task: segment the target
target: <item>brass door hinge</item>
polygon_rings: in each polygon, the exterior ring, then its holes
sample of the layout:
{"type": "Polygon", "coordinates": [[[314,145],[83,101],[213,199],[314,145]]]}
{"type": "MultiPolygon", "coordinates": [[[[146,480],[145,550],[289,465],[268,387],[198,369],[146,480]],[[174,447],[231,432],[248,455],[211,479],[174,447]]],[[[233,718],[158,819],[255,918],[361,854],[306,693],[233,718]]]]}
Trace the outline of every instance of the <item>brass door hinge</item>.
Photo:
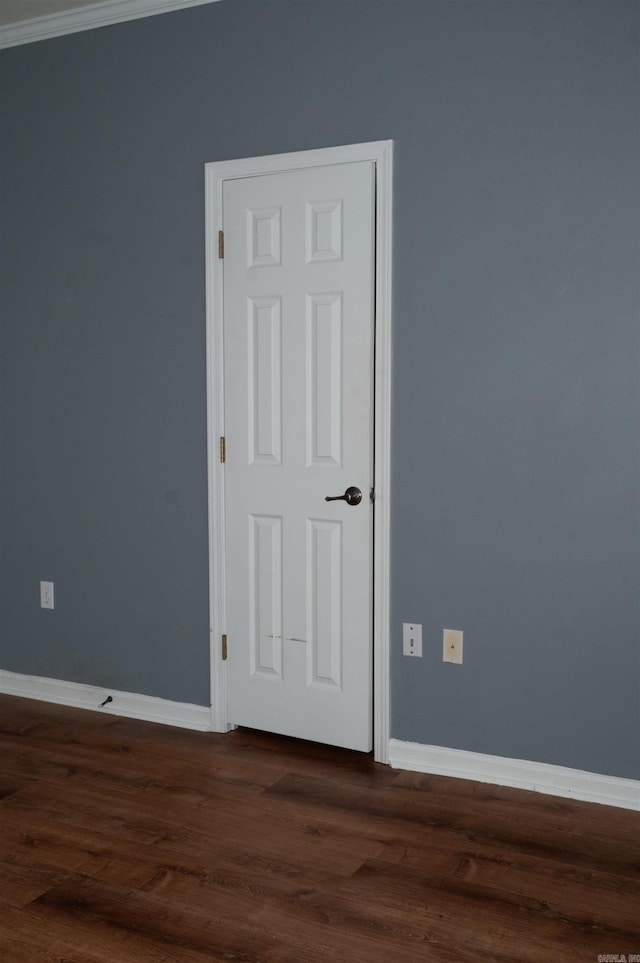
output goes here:
{"type": "Polygon", "coordinates": [[[221,229],[218,233],[218,255],[219,259],[224,259],[224,233],[221,229]]]}
{"type": "Polygon", "coordinates": [[[220,438],[220,463],[226,463],[226,438],[222,435],[220,438]]]}
{"type": "Polygon", "coordinates": [[[226,661],[228,657],[228,644],[227,635],[223,633],[222,638],[222,661],[226,661]]]}

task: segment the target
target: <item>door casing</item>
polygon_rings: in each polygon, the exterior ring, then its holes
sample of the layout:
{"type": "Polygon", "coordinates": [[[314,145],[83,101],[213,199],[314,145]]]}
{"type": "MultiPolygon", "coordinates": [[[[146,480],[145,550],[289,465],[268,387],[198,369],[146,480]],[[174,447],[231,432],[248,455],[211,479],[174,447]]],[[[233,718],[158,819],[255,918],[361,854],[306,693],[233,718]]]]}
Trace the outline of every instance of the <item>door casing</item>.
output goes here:
{"type": "Polygon", "coordinates": [[[224,468],[220,461],[220,438],[225,435],[224,416],[223,264],[218,255],[218,234],[223,228],[222,192],[224,182],[229,179],[279,173],[304,168],[366,160],[375,162],[376,194],[375,231],[375,287],[374,456],[375,500],[373,542],[373,733],[374,758],[379,762],[388,763],[390,727],[390,666],[389,582],[390,576],[390,457],[392,210],[393,142],[388,140],[330,148],[209,163],[205,164],[207,425],[208,467],[211,720],[212,731],[228,732],[225,663],[222,658],[222,637],[226,630],[226,559],[224,526],[225,510],[224,468]]]}

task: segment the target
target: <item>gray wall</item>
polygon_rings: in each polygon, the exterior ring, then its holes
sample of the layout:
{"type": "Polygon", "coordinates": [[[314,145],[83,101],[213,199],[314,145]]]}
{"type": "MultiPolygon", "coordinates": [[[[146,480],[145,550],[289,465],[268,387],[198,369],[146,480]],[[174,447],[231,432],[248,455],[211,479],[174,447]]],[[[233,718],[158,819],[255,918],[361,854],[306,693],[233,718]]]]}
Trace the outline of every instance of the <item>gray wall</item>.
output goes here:
{"type": "Polygon", "coordinates": [[[392,650],[392,733],[396,738],[552,763],[626,777],[640,777],[639,663],[640,609],[638,226],[638,4],[611,2],[296,2],[234,0],[6,50],[1,55],[3,256],[2,321],[2,655],[4,669],[208,704],[208,657],[203,170],[206,161],[389,138],[395,139],[392,650]],[[401,621],[423,622],[425,656],[421,662],[401,658],[401,621]],[[459,668],[440,662],[443,626],[465,630],[465,664],[459,668]],[[55,580],[56,611],[38,609],[38,581],[55,580]]]}

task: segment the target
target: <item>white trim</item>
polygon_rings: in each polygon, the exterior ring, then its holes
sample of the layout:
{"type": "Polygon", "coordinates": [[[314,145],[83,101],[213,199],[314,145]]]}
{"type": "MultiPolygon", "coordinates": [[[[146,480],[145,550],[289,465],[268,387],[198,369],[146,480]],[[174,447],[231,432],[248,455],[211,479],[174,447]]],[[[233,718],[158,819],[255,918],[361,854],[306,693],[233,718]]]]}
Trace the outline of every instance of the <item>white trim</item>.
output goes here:
{"type": "Polygon", "coordinates": [[[137,719],[200,731],[211,731],[209,707],[176,702],[156,697],[52,679],[26,675],[0,670],[0,692],[6,694],[137,719]],[[104,706],[100,705],[109,695],[113,701],[104,706]]]}
{"type": "Polygon", "coordinates": [[[0,26],[0,49],[34,42],[59,36],[155,15],[213,2],[218,0],[104,0],[104,2],[88,5],[57,13],[0,26]]]}
{"type": "Polygon", "coordinates": [[[376,197],[376,285],[374,455],[375,496],[374,525],[373,622],[374,651],[374,758],[378,762],[387,764],[390,727],[390,563],[391,395],[392,244],[393,156],[393,142],[389,140],[380,144],[376,164],[377,174],[376,197]]]}
{"type": "Polygon", "coordinates": [[[389,763],[394,768],[436,774],[534,791],[555,796],[608,805],[634,810],[640,810],[640,781],[598,774],[552,765],[420,744],[392,739],[389,745],[389,763]]]}
{"type": "Polygon", "coordinates": [[[224,435],[224,368],[222,264],[217,255],[217,239],[222,221],[222,190],[223,178],[217,176],[211,165],[205,165],[205,221],[207,416],[208,500],[210,636],[210,680],[211,724],[213,731],[224,732],[230,728],[227,722],[226,669],[222,661],[222,635],[226,630],[226,592],[224,507],[225,503],[225,475],[219,456],[219,438],[224,435]]]}
{"type": "Polygon", "coordinates": [[[211,723],[214,731],[227,732],[225,668],[221,658],[221,635],[226,631],[225,607],[223,519],[224,515],[224,475],[218,456],[220,435],[224,435],[224,409],[222,310],[222,264],[217,255],[217,236],[222,227],[222,188],[225,180],[294,170],[309,167],[369,160],[376,164],[376,320],[374,465],[375,479],[373,609],[374,664],[373,694],[374,756],[377,761],[387,763],[390,730],[389,703],[390,438],[391,304],[392,256],[392,185],[393,141],[380,141],[368,143],[205,164],[207,320],[208,462],[209,474],[209,548],[211,655],[211,723]]]}

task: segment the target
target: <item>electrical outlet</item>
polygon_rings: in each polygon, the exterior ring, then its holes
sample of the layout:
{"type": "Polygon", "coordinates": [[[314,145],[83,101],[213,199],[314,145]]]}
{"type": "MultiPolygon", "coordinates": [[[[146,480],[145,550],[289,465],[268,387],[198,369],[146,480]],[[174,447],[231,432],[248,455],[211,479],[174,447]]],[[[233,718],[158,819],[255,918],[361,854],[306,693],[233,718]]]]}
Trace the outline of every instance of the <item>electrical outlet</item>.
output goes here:
{"type": "Polygon", "coordinates": [[[458,664],[463,664],[463,632],[458,630],[443,629],[443,661],[458,664]]]}
{"type": "Polygon", "coordinates": [[[40,581],[40,607],[46,609],[54,609],[54,583],[47,581],[40,581]]]}
{"type": "Polygon", "coordinates": [[[403,623],[403,654],[407,656],[422,657],[422,625],[414,623],[403,623]]]}

